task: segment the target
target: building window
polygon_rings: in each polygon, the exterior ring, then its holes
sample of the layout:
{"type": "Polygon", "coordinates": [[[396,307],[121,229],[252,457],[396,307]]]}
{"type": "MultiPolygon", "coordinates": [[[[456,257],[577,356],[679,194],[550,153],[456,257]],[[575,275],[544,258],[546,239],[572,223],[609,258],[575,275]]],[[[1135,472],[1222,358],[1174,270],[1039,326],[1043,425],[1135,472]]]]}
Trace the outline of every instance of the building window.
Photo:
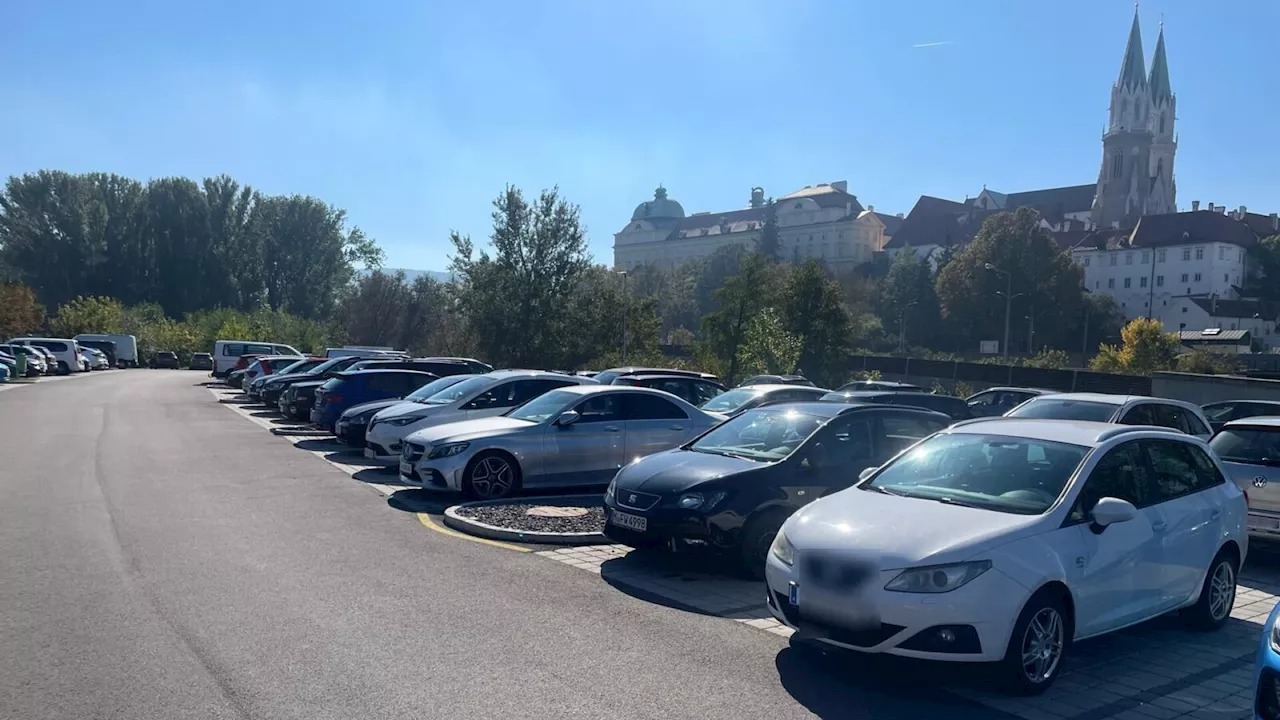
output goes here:
{"type": "Polygon", "coordinates": [[[1183,273],[1181,276],[1181,282],[1187,282],[1189,277],[1187,273],[1183,273]]]}
{"type": "Polygon", "coordinates": [[[1219,259],[1221,260],[1225,260],[1226,256],[1226,252],[1225,248],[1219,248],[1219,259]]]}
{"type": "Polygon", "coordinates": [[[1236,330],[1237,328],[1237,324],[1233,322],[1230,329],[1232,330],[1236,330]]]}
{"type": "Polygon", "coordinates": [[[1164,113],[1161,113],[1159,119],[1159,133],[1163,134],[1165,131],[1165,117],[1164,113]]]}
{"type": "Polygon", "coordinates": [[[1121,178],[1123,170],[1123,155],[1121,151],[1115,151],[1113,158],[1113,168],[1112,166],[1113,179],[1117,179],[1121,178]]]}
{"type": "Polygon", "coordinates": [[[1144,288],[1147,287],[1147,282],[1148,278],[1144,276],[1140,278],[1140,287],[1144,288]]]}
{"type": "Polygon", "coordinates": [[[1100,281],[1095,281],[1095,289],[1099,289],[1100,287],[1100,281]]]}
{"type": "Polygon", "coordinates": [[[1195,248],[1195,260],[1202,260],[1204,257],[1204,248],[1195,248]]]}
{"type": "Polygon", "coordinates": [[[1202,278],[1202,277],[1201,273],[1195,273],[1194,277],[1194,281],[1196,282],[1200,282],[1202,278]]]}
{"type": "Polygon", "coordinates": [[[1110,256],[1110,260],[1109,265],[1112,266],[1116,266],[1118,257],[1114,254],[1110,256]]]}
{"type": "Polygon", "coordinates": [[[1229,283],[1229,274],[1224,273],[1224,283],[1229,283]]]}
{"type": "Polygon", "coordinates": [[[1158,176],[1163,174],[1163,158],[1159,158],[1157,164],[1157,174],[1158,176]]]}
{"type": "Polygon", "coordinates": [[[1109,280],[1108,278],[1108,288],[1110,289],[1114,289],[1115,285],[1115,280],[1114,278],[1110,278],[1109,280]]]}
{"type": "Polygon", "coordinates": [[[1180,323],[1180,330],[1185,330],[1186,326],[1186,323],[1180,323]]]}
{"type": "Polygon", "coordinates": [[[1150,255],[1148,251],[1143,251],[1141,254],[1141,261],[1140,259],[1141,264],[1147,264],[1149,261],[1149,255],[1150,255]]]}
{"type": "Polygon", "coordinates": [[[1131,286],[1131,278],[1124,278],[1124,288],[1130,288],[1131,286]]]}
{"type": "Polygon", "coordinates": [[[1243,251],[1239,251],[1238,253],[1238,257],[1237,262],[1243,262],[1243,251]]]}
{"type": "Polygon", "coordinates": [[[1126,253],[1125,257],[1126,265],[1133,265],[1133,253],[1126,253]]]}
{"type": "Polygon", "coordinates": [[[1190,249],[1184,249],[1182,253],[1182,260],[1186,261],[1191,259],[1191,253],[1190,249]]]}
{"type": "Polygon", "coordinates": [[[1083,265],[1086,267],[1090,266],[1090,258],[1086,256],[1083,260],[1083,265]]]}
{"type": "Polygon", "coordinates": [[[1164,283],[1163,276],[1156,276],[1156,286],[1158,287],[1162,287],[1164,283]]]}

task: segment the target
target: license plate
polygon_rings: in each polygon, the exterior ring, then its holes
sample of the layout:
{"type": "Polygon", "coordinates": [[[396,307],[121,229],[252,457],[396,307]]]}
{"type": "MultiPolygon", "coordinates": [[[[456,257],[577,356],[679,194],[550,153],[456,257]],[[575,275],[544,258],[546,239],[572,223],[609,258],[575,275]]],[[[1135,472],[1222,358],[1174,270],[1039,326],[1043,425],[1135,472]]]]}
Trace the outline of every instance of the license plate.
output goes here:
{"type": "Polygon", "coordinates": [[[789,585],[789,597],[788,595],[789,603],[793,606],[798,606],[798,584],[795,582],[790,582],[789,585]]]}
{"type": "Polygon", "coordinates": [[[400,474],[405,475],[411,475],[413,471],[413,465],[408,462],[402,461],[399,465],[400,474]]]}
{"type": "Polygon", "coordinates": [[[363,453],[364,457],[372,459],[375,458],[375,454],[372,448],[365,448],[363,453]]]}
{"type": "Polygon", "coordinates": [[[641,532],[647,531],[647,518],[617,511],[613,511],[611,518],[611,522],[617,526],[641,532]]]}
{"type": "Polygon", "coordinates": [[[1270,530],[1273,531],[1280,530],[1280,519],[1266,517],[1262,517],[1254,515],[1249,515],[1247,519],[1247,526],[1252,529],[1270,530]]]}

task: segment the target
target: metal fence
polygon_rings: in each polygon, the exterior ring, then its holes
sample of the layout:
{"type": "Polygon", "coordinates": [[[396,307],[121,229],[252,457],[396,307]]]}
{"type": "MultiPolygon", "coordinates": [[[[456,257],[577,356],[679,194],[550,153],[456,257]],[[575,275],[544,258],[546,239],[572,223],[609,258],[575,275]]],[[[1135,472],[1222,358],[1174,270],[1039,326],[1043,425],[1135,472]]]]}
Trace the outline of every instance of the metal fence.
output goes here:
{"type": "Polygon", "coordinates": [[[1007,386],[1040,388],[1068,392],[1093,392],[1144,395],[1151,395],[1151,379],[1147,377],[1094,372],[1085,370],[1065,369],[1060,370],[956,361],[945,361],[879,356],[851,356],[850,372],[878,372],[883,376],[933,380],[952,385],[959,382],[985,386],[1007,386]]]}

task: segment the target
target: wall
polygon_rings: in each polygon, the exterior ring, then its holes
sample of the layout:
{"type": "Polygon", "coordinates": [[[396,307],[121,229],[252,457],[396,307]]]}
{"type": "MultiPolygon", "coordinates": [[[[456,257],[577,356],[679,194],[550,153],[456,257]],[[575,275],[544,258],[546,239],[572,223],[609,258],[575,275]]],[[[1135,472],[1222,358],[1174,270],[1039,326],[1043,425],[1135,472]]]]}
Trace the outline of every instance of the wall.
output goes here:
{"type": "Polygon", "coordinates": [[[1229,376],[1214,376],[1167,372],[1157,372],[1151,377],[1152,395],[1182,400],[1201,405],[1212,402],[1247,399],[1280,401],[1280,381],[1229,376]]]}

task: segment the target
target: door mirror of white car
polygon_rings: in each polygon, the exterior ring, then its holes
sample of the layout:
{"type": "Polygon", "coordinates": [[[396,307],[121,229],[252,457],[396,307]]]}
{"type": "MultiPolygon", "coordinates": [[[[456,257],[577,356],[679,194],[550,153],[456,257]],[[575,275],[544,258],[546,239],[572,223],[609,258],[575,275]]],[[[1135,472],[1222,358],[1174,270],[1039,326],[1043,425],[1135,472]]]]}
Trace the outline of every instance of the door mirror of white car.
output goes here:
{"type": "Polygon", "coordinates": [[[1138,510],[1132,503],[1118,498],[1110,497],[1104,497],[1097,502],[1091,513],[1092,523],[1095,532],[1099,533],[1107,527],[1114,524],[1130,521],[1137,517],[1138,510]]]}
{"type": "Polygon", "coordinates": [[[569,426],[579,421],[581,417],[579,413],[572,410],[561,413],[555,421],[555,425],[563,427],[565,426],[569,426]]]}
{"type": "Polygon", "coordinates": [[[864,481],[873,475],[879,467],[868,467],[861,471],[858,477],[858,481],[860,482],[864,481]]]}

